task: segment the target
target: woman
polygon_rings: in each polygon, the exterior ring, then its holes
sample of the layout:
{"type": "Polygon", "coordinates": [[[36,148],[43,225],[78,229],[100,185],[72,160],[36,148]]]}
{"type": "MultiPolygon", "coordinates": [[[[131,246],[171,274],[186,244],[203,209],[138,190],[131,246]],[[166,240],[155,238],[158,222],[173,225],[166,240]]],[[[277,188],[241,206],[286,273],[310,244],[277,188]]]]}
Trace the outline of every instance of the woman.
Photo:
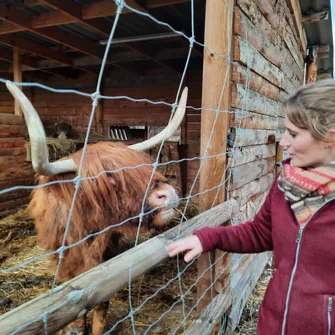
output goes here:
{"type": "Polygon", "coordinates": [[[258,335],[326,335],[335,334],[335,312],[333,306],[335,295],[335,80],[323,80],[301,88],[283,104],[286,130],[280,144],[286,147],[291,158],[284,162],[281,173],[271,188],[263,205],[253,220],[240,225],[229,227],[204,228],[194,232],[194,235],[172,243],[166,248],[171,257],[186,250],[185,261],[188,262],[201,253],[218,248],[228,252],[243,253],[258,253],[273,249],[274,266],[273,277],[270,281],[259,312],[258,335]]]}

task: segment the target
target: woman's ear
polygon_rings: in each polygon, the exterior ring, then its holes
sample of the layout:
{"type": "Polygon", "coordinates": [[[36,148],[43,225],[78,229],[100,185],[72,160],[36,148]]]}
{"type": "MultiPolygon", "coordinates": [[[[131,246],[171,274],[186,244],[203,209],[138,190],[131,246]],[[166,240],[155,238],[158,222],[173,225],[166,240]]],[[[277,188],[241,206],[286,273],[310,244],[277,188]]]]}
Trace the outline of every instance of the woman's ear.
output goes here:
{"type": "Polygon", "coordinates": [[[328,148],[333,147],[335,146],[335,127],[334,129],[331,129],[329,130],[330,136],[329,142],[328,140],[326,147],[328,148]]]}

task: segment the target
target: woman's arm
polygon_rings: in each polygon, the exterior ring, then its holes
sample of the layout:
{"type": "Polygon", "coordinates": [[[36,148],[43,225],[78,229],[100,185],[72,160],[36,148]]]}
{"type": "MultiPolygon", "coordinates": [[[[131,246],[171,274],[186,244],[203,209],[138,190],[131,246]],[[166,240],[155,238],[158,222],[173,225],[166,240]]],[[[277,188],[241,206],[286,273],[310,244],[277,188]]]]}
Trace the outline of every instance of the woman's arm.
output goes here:
{"type": "Polygon", "coordinates": [[[171,257],[181,252],[188,251],[184,258],[187,263],[201,253],[213,250],[216,248],[229,252],[242,253],[257,253],[273,249],[272,238],[271,211],[271,205],[273,189],[278,185],[274,183],[269,192],[264,203],[254,219],[239,225],[226,227],[221,226],[214,228],[207,227],[195,231],[193,235],[170,244],[166,249],[171,257]]]}

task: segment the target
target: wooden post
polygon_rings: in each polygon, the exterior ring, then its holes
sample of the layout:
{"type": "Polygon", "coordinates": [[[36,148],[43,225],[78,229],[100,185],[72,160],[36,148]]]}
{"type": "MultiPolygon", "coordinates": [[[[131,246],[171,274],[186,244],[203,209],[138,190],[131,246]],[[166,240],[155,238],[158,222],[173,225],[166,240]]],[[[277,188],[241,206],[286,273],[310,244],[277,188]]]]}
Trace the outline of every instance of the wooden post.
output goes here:
{"type": "MultiPolygon", "coordinates": [[[[14,79],[13,77],[14,82],[22,82],[22,75],[21,60],[21,56],[19,48],[13,47],[13,69],[14,79]]],[[[14,109],[15,115],[23,116],[22,111],[19,105],[15,100],[14,102],[14,109]]]]}
{"type": "Polygon", "coordinates": [[[97,134],[102,134],[104,129],[103,124],[103,99],[100,99],[96,108],[95,115],[95,130],[97,134]]]}
{"type": "MultiPolygon", "coordinates": [[[[205,45],[207,46],[204,51],[202,102],[202,109],[218,109],[221,111],[230,109],[230,76],[231,64],[227,61],[225,57],[230,58],[232,49],[233,13],[228,7],[233,8],[233,0],[226,1],[216,0],[206,1],[205,45]]],[[[226,152],[226,143],[228,127],[228,113],[219,112],[217,120],[215,111],[203,110],[201,120],[201,156],[205,156],[220,154],[220,156],[205,160],[200,173],[200,193],[217,186],[222,182],[226,164],[226,156],[221,154],[226,152]],[[214,126],[214,131],[211,138],[209,137],[214,126]]],[[[198,275],[203,277],[199,280],[197,287],[197,294],[198,300],[202,297],[198,305],[198,312],[201,312],[208,304],[215,295],[214,290],[208,290],[214,271],[207,271],[203,276],[203,272],[209,267],[211,262],[214,258],[214,253],[202,255],[198,262],[198,275]]],[[[200,195],[199,205],[202,212],[216,205],[225,201],[225,187],[221,187],[220,189],[216,188],[212,191],[200,195]]]]}

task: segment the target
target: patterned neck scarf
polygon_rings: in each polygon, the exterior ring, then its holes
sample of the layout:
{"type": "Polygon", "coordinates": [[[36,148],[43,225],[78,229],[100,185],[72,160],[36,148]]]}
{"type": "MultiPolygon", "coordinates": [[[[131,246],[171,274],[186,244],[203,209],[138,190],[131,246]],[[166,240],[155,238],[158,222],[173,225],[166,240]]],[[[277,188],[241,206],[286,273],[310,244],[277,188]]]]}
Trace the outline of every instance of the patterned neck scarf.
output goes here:
{"type": "Polygon", "coordinates": [[[311,217],[326,201],[335,196],[335,162],[332,162],[327,165],[311,169],[304,169],[292,166],[288,164],[284,164],[278,180],[279,189],[285,194],[285,199],[290,205],[292,210],[301,226],[305,225],[311,217]]]}

